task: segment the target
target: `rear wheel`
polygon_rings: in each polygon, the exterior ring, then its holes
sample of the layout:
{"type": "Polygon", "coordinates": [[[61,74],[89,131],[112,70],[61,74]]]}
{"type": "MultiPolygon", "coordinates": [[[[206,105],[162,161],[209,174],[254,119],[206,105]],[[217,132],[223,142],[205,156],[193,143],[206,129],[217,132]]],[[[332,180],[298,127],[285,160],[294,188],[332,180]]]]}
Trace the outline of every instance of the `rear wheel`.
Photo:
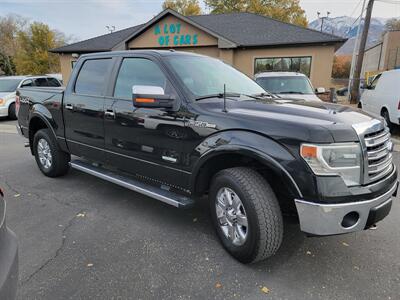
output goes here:
{"type": "Polygon", "coordinates": [[[69,168],[70,155],[62,151],[57,144],[55,139],[49,129],[41,129],[35,134],[33,142],[33,148],[36,161],[39,167],[43,174],[49,177],[56,177],[64,175],[68,172],[69,168]]]}
{"type": "Polygon", "coordinates": [[[250,263],[262,260],[274,254],[279,248],[282,241],[283,233],[283,223],[280,208],[274,192],[266,180],[258,173],[252,169],[241,167],[223,170],[216,174],[213,179],[210,190],[210,203],[212,218],[217,234],[225,249],[234,257],[243,263],[250,263]]]}
{"type": "Polygon", "coordinates": [[[16,112],[16,108],[15,103],[11,103],[13,104],[10,104],[8,111],[8,115],[9,119],[16,120],[17,118],[16,112]]]}

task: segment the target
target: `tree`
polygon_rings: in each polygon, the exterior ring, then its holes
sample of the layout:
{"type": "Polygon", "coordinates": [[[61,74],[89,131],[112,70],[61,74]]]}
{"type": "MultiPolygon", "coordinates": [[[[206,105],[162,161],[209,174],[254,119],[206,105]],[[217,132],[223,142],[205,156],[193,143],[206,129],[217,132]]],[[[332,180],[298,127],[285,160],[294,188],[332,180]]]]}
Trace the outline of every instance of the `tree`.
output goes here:
{"type": "Polygon", "coordinates": [[[389,31],[400,30],[400,19],[392,18],[388,20],[387,21],[385,24],[385,31],[389,31]]]}
{"type": "Polygon", "coordinates": [[[16,53],[18,48],[18,44],[16,38],[19,31],[23,30],[26,26],[27,20],[17,15],[9,15],[4,17],[0,17],[0,75],[15,75],[15,65],[13,59],[16,53]]]}
{"type": "Polygon", "coordinates": [[[349,78],[350,74],[351,62],[352,57],[350,56],[342,55],[340,56],[335,56],[334,58],[332,72],[332,77],[335,78],[349,78]]]}
{"type": "Polygon", "coordinates": [[[183,15],[188,16],[193,15],[197,15],[201,14],[201,8],[199,4],[198,0],[164,0],[166,1],[162,4],[163,9],[172,9],[183,15]]]}
{"type": "Polygon", "coordinates": [[[50,29],[46,24],[35,22],[29,25],[29,29],[25,31],[19,31],[17,35],[17,41],[19,46],[16,54],[14,58],[17,73],[22,74],[42,74],[59,72],[60,68],[58,55],[49,52],[50,49],[59,47],[65,44],[65,39],[64,35],[50,29]]]}
{"type": "Polygon", "coordinates": [[[250,12],[266,16],[285,22],[306,27],[308,24],[305,12],[300,5],[299,0],[246,0],[248,1],[240,0],[205,0],[205,4],[211,9],[211,13],[219,13],[242,12],[250,12]]]}

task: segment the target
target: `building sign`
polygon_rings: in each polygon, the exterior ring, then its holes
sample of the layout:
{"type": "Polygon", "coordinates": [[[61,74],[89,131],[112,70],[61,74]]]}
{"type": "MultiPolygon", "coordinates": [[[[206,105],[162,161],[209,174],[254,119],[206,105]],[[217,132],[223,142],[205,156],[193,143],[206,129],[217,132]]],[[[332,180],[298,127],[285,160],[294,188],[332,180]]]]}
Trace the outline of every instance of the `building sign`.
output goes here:
{"type": "Polygon", "coordinates": [[[154,29],[154,34],[157,38],[157,41],[160,46],[192,46],[197,45],[198,41],[198,34],[184,34],[183,32],[181,23],[166,23],[161,25],[157,24],[154,29]]]}

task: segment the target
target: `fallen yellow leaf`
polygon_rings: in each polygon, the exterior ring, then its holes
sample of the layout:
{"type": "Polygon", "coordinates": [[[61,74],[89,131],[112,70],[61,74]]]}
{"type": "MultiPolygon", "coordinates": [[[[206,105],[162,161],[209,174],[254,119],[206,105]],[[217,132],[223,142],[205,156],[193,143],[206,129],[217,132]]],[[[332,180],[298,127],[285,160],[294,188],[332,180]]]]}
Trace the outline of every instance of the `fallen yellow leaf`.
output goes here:
{"type": "Polygon", "coordinates": [[[343,245],[347,247],[350,245],[345,242],[342,242],[342,246],[343,245]]]}
{"type": "Polygon", "coordinates": [[[20,197],[20,194],[15,194],[14,196],[15,198],[20,197]]]}
{"type": "Polygon", "coordinates": [[[269,293],[270,290],[266,287],[265,286],[261,288],[261,291],[266,294],[269,293]]]}
{"type": "Polygon", "coordinates": [[[218,283],[215,284],[215,288],[221,288],[222,286],[222,284],[218,282],[218,283]]]}

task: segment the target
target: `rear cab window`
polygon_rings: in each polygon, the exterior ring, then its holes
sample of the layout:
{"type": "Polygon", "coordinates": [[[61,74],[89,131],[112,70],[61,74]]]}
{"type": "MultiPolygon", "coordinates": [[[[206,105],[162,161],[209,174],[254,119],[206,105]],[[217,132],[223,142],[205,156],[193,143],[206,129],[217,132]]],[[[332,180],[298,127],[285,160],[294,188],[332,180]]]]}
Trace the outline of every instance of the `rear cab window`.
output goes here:
{"type": "Polygon", "coordinates": [[[110,70],[112,66],[112,58],[100,58],[98,59],[90,59],[85,61],[82,66],[75,82],[74,91],[77,94],[93,96],[104,96],[105,90],[107,83],[106,81],[108,77],[110,70]]]}

